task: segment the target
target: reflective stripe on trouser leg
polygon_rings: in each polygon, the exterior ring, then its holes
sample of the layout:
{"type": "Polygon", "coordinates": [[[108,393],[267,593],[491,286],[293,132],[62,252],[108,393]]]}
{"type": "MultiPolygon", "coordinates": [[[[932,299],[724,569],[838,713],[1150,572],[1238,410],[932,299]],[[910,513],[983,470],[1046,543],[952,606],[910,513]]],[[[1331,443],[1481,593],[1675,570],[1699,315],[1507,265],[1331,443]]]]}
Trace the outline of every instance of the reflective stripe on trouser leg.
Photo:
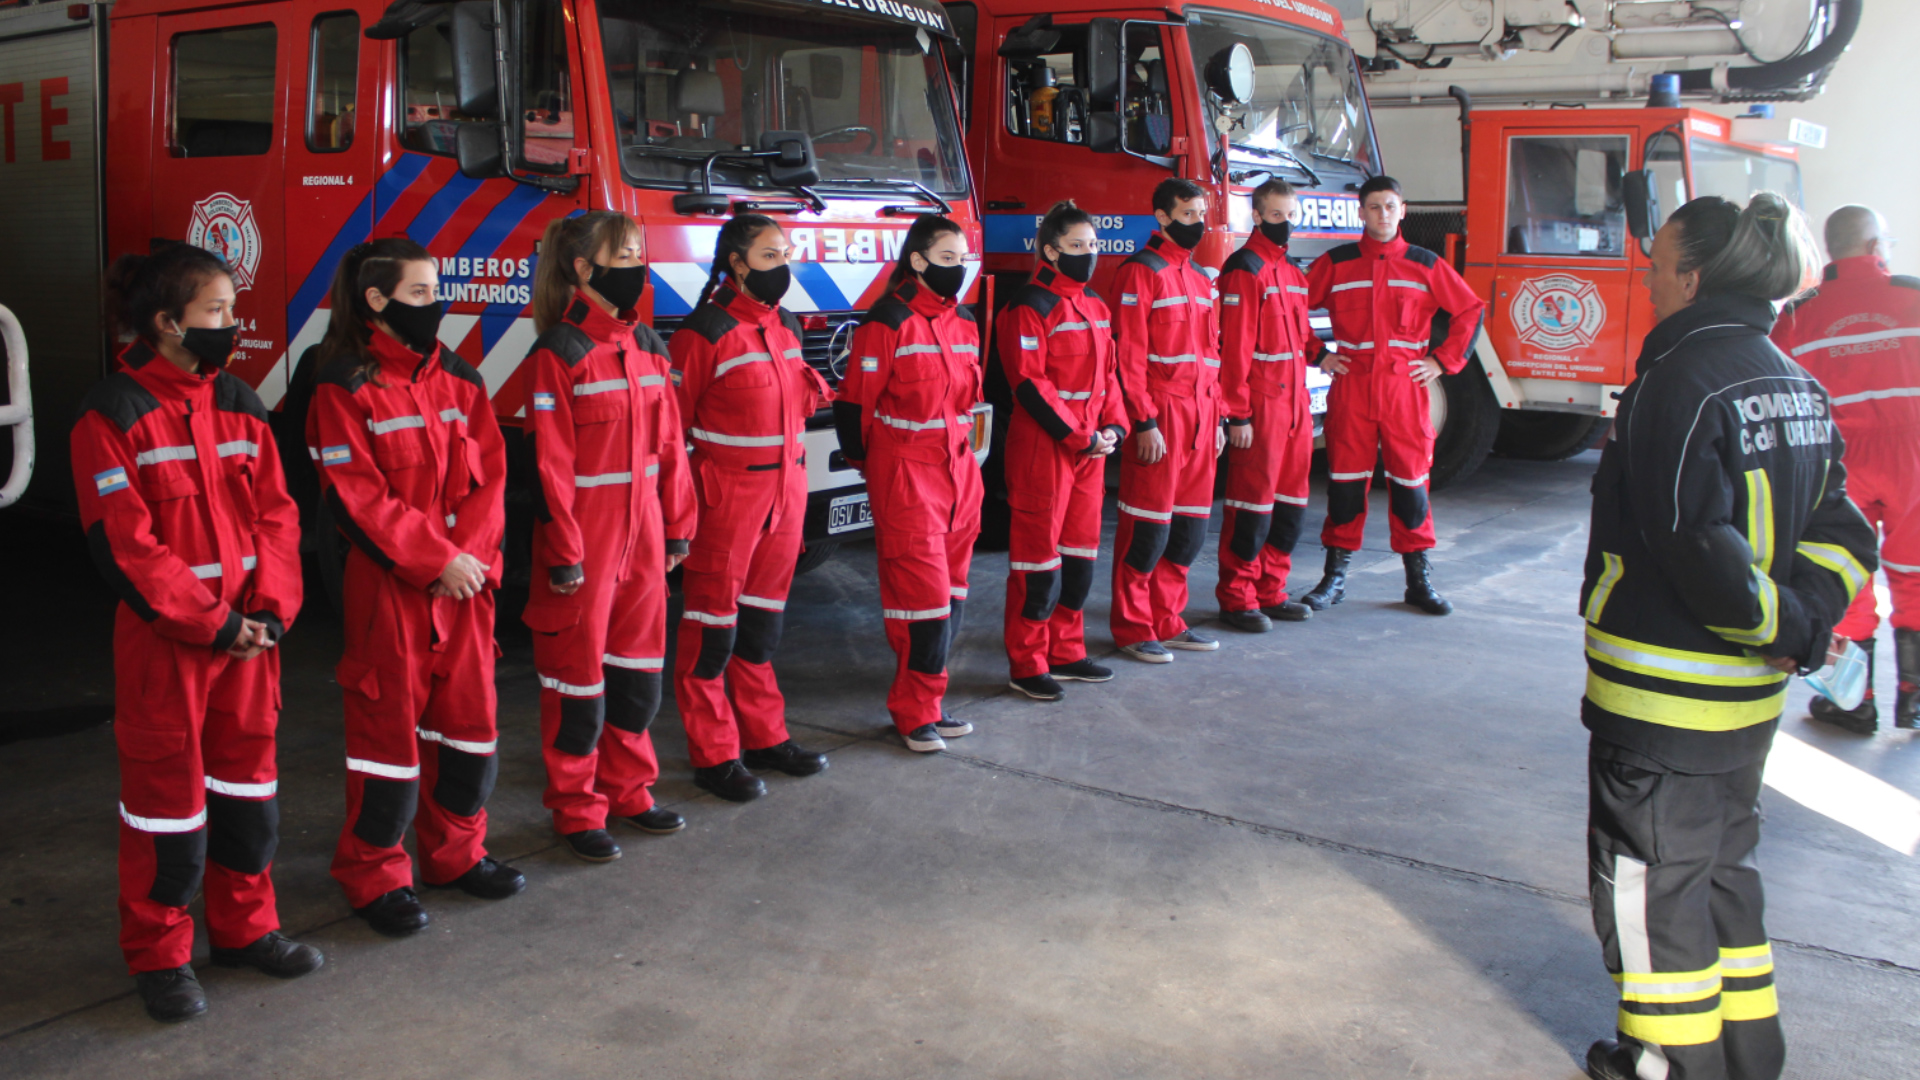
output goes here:
{"type": "Polygon", "coordinates": [[[763,749],[788,740],[784,700],[771,662],[780,637],[781,620],[775,617],[761,622],[761,616],[777,615],[773,605],[785,607],[801,545],[801,527],[807,501],[804,470],[791,470],[783,508],[770,515],[768,528],[749,559],[741,599],[743,643],[750,631],[756,634],[766,660],[753,659],[738,645],[727,679],[742,748],[763,749]],[[748,617],[746,609],[753,608],[758,614],[748,617]]]}
{"type": "Polygon", "coordinates": [[[1368,511],[1367,494],[1379,455],[1381,425],[1357,414],[1355,408],[1339,406],[1329,408],[1323,429],[1326,444],[1329,479],[1327,491],[1327,515],[1321,536],[1322,546],[1351,551],[1360,550],[1368,511]]]}
{"type": "Polygon", "coordinates": [[[421,799],[414,823],[422,879],[429,884],[447,883],[474,867],[485,854],[486,804],[497,779],[498,771],[494,659],[494,594],[485,592],[453,605],[454,615],[433,666],[431,687],[420,722],[421,799]]]}
{"type": "Polygon", "coordinates": [[[658,714],[664,691],[664,657],[666,649],[667,587],[664,565],[664,541],[650,528],[646,550],[636,551],[635,557],[647,570],[636,573],[621,585],[616,594],[601,662],[607,701],[607,725],[602,735],[593,790],[604,799],[608,813],[624,817],[644,812],[654,805],[650,789],[660,772],[649,728],[658,714]]]}
{"type": "Polygon", "coordinates": [[[1720,790],[1718,803],[1724,808],[1723,830],[1714,863],[1711,909],[1720,945],[1722,1042],[1730,1078],[1773,1078],[1781,1075],[1785,1054],[1773,968],[1773,958],[1764,923],[1764,889],[1755,854],[1760,837],[1760,793],[1763,771],[1757,766],[1713,777],[1720,790]]]}
{"type": "Polygon", "coordinates": [[[896,655],[896,670],[887,697],[888,709],[897,729],[905,733],[940,719],[941,701],[948,683],[947,662],[954,600],[947,534],[908,534],[883,531],[877,538],[879,553],[880,593],[887,638],[896,655]]]}
{"type": "Polygon", "coordinates": [[[202,885],[209,941],[217,948],[243,948],[280,926],[270,869],[277,852],[280,816],[275,758],[276,698],[280,675],[280,658],[274,649],[250,662],[228,664],[214,681],[209,699],[203,743],[206,769],[207,861],[202,885]]]}
{"type": "Polygon", "coordinates": [[[1381,457],[1388,483],[1390,536],[1392,551],[1408,553],[1431,549],[1435,543],[1435,530],[1429,499],[1429,483],[1434,443],[1418,422],[1380,425],[1381,457]]]}

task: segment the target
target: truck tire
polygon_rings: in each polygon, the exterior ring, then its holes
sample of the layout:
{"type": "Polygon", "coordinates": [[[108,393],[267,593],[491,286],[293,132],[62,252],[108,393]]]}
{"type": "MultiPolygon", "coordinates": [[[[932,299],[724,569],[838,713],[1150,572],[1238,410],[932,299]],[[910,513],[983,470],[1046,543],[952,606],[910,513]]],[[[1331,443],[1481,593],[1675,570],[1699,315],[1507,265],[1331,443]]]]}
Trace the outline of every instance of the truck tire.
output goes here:
{"type": "Polygon", "coordinates": [[[1510,410],[1503,410],[1498,435],[1493,445],[1493,453],[1520,460],[1561,461],[1592,447],[1604,434],[1610,421],[1606,418],[1584,414],[1510,410]]]}
{"type": "Polygon", "coordinates": [[[1430,472],[1430,489],[1437,490],[1471,476],[1487,457],[1500,430],[1501,410],[1483,369],[1475,361],[1459,374],[1443,375],[1430,385],[1433,422],[1436,433],[1433,463],[1430,472]]]}
{"type": "Polygon", "coordinates": [[[839,543],[822,542],[805,547],[798,558],[794,572],[796,576],[810,572],[827,562],[837,550],[839,543]]]}

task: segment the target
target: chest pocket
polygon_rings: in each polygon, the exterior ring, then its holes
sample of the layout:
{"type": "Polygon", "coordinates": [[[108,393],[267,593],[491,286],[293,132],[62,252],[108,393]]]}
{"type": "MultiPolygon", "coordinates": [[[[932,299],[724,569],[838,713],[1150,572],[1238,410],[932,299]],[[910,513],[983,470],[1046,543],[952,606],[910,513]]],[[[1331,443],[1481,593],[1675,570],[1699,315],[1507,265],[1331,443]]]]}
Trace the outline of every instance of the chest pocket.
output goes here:
{"type": "Polygon", "coordinates": [[[1434,308],[1427,290],[1394,283],[1388,291],[1392,299],[1396,327],[1402,332],[1402,339],[1426,341],[1430,332],[1434,308]]]}
{"type": "Polygon", "coordinates": [[[166,501],[201,494],[201,487],[195,461],[164,461],[151,465],[141,467],[140,476],[141,490],[147,499],[155,502],[166,501]]]}
{"type": "Polygon", "coordinates": [[[419,467],[427,463],[430,457],[424,418],[418,415],[372,419],[370,423],[370,437],[376,462],[384,471],[419,467]]]}
{"type": "Polygon", "coordinates": [[[750,390],[772,386],[774,382],[774,364],[771,356],[763,352],[743,354],[721,363],[717,384],[724,390],[750,390]]]}
{"type": "Polygon", "coordinates": [[[908,383],[921,383],[943,375],[947,366],[938,344],[926,343],[922,344],[904,344],[898,347],[892,366],[893,379],[908,383]]]}
{"type": "Polygon", "coordinates": [[[573,404],[573,418],[577,425],[601,424],[624,418],[630,413],[630,402],[628,390],[622,388],[616,390],[577,397],[573,404]]]}

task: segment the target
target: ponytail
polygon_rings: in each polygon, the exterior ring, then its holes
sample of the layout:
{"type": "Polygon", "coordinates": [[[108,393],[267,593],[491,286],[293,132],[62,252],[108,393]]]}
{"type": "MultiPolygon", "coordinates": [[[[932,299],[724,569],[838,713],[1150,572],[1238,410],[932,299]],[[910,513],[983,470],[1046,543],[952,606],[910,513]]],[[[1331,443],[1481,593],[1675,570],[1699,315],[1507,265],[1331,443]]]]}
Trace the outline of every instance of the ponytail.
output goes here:
{"type": "Polygon", "coordinates": [[[730,276],[731,255],[739,255],[744,260],[755,239],[766,230],[783,228],[775,220],[760,214],[739,214],[723,224],[716,241],[713,261],[709,276],[694,306],[696,310],[710,298],[723,279],[730,276]]]}
{"type": "Polygon", "coordinates": [[[540,243],[534,283],[532,308],[536,331],[543,332],[562,321],[574,289],[584,284],[575,273],[574,262],[581,257],[591,262],[604,251],[617,251],[640,234],[640,227],[634,219],[619,211],[592,211],[575,216],[556,218],[549,222],[540,243]]]}
{"type": "Polygon", "coordinates": [[[372,331],[369,324],[377,316],[365,299],[366,290],[372,288],[389,297],[396,291],[405,273],[404,264],[421,261],[432,262],[432,255],[418,243],[406,237],[388,237],[355,245],[343,256],[330,287],[330,315],[328,327],[320,345],[319,362],[322,370],[334,362],[350,362],[362,373],[373,364],[368,353],[372,331]]]}
{"type": "Polygon", "coordinates": [[[1092,216],[1077,207],[1073,200],[1067,199],[1055,203],[1042,219],[1037,231],[1034,248],[1038,267],[1045,267],[1053,265],[1045,258],[1044,249],[1050,245],[1058,250],[1060,242],[1068,231],[1080,225],[1093,226],[1092,216]]]}
{"type": "Polygon", "coordinates": [[[1729,294],[1770,301],[1784,300],[1815,284],[1819,268],[1817,250],[1803,214],[1782,196],[1769,190],[1754,194],[1744,210],[1717,195],[1697,198],[1680,207],[1668,220],[1680,226],[1678,272],[1700,271],[1697,295],[1729,294]]]}
{"type": "Polygon", "coordinates": [[[163,313],[177,323],[202,287],[216,275],[232,275],[222,258],[204,249],[184,243],[171,242],[150,255],[126,254],[116,260],[106,275],[105,286],[108,310],[120,334],[135,336],[151,345],[156,344],[155,318],[163,313]]]}
{"type": "Polygon", "coordinates": [[[916,273],[910,265],[911,254],[925,254],[940,237],[964,232],[959,225],[947,217],[929,214],[920,216],[907,231],[901,247],[899,257],[888,278],[887,287],[889,291],[896,289],[916,273]]]}

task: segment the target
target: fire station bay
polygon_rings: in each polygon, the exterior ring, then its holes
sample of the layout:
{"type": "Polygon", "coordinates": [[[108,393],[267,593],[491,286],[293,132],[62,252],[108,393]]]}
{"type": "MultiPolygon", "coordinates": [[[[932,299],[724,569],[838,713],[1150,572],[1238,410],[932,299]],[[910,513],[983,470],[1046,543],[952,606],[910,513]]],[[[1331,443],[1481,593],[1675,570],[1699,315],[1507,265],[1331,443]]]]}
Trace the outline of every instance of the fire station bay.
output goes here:
{"type": "Polygon", "coordinates": [[[1920,1077],[1920,209],[1920,149],[1900,121],[1920,92],[1920,7],[1891,0],[301,0],[0,0],[0,1078],[525,1078],[1745,1080],[1920,1077]]]}

